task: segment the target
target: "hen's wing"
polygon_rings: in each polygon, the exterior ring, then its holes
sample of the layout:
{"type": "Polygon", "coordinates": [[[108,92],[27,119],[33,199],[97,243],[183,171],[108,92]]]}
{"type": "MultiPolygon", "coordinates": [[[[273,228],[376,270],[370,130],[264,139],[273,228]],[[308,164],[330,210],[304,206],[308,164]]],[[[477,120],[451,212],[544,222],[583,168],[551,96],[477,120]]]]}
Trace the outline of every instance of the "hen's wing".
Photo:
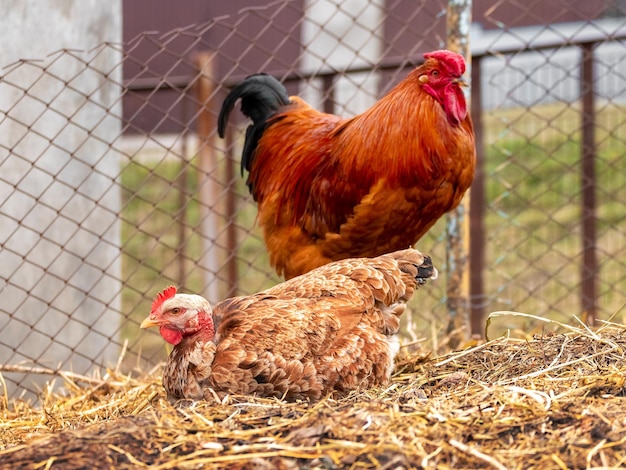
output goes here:
{"type": "Polygon", "coordinates": [[[427,278],[433,274],[433,267],[419,271],[426,258],[416,250],[405,251],[371,260],[350,259],[324,266],[253,296],[233,298],[218,304],[214,310],[222,318],[216,337],[217,346],[209,385],[217,391],[294,398],[317,398],[333,390],[346,391],[382,383],[389,379],[397,346],[391,337],[398,332],[400,315],[405,309],[405,301],[411,297],[420,277],[427,278]]]}
{"type": "Polygon", "coordinates": [[[354,328],[358,324],[363,313],[352,301],[330,298],[283,298],[259,294],[258,295],[231,299],[215,306],[223,317],[216,337],[217,345],[210,378],[208,385],[220,392],[225,392],[294,398],[319,398],[325,391],[327,380],[317,372],[317,359],[328,355],[329,350],[345,332],[354,328]]]}

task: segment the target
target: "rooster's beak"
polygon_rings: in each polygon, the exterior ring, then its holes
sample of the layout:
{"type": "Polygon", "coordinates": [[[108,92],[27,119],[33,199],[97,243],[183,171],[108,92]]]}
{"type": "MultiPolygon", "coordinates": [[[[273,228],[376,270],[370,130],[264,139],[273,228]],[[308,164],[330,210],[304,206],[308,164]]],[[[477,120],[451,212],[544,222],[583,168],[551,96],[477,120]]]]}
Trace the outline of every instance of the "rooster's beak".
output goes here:
{"type": "Polygon", "coordinates": [[[152,327],[159,326],[159,322],[158,322],[154,320],[149,317],[148,317],[144,319],[140,325],[140,329],[144,329],[152,327]]]}
{"type": "Polygon", "coordinates": [[[462,87],[469,87],[469,84],[466,79],[462,76],[452,81],[462,87]]]}

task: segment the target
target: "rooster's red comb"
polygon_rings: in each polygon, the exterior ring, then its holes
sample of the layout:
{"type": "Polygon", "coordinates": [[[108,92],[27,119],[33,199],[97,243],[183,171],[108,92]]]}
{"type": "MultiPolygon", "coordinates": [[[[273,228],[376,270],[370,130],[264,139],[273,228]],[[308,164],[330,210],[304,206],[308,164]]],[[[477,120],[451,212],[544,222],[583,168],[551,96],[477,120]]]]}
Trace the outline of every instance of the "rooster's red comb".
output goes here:
{"type": "Polygon", "coordinates": [[[151,314],[159,310],[164,302],[169,299],[176,295],[177,289],[175,286],[169,286],[159,293],[158,293],[153,302],[151,308],[151,314]]]}
{"type": "Polygon", "coordinates": [[[461,75],[465,73],[466,67],[465,61],[464,57],[460,54],[447,50],[438,50],[433,52],[425,53],[423,58],[427,59],[432,58],[437,60],[441,63],[448,69],[451,74],[456,75],[461,75]]]}

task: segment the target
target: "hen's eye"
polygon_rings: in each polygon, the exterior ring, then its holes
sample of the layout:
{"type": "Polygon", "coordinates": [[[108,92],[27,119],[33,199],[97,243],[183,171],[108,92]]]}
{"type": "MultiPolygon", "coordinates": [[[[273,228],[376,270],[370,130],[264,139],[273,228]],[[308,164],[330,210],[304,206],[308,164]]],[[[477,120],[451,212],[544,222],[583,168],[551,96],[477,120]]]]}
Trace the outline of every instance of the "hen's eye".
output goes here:
{"type": "Polygon", "coordinates": [[[170,310],[171,314],[176,315],[180,314],[182,310],[183,309],[176,307],[178,308],[174,308],[170,310]]]}
{"type": "Polygon", "coordinates": [[[439,71],[435,70],[433,70],[432,73],[433,76],[435,77],[439,76],[439,71]]]}

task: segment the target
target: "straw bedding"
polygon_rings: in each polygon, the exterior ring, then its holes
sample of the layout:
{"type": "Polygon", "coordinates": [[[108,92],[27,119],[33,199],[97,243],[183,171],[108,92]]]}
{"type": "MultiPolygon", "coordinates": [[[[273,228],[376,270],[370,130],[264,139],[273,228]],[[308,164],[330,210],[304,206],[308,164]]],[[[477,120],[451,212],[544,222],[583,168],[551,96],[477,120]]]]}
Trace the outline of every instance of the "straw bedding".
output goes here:
{"type": "Polygon", "coordinates": [[[65,393],[43,392],[41,407],[4,399],[0,406],[0,465],[4,468],[149,468],[161,469],[184,468],[358,469],[413,468],[538,468],[614,468],[626,466],[626,326],[607,324],[596,330],[570,327],[565,333],[538,335],[526,340],[501,338],[438,357],[414,356],[401,358],[391,384],[341,399],[328,398],[315,403],[285,403],[280,400],[230,396],[223,403],[213,402],[168,404],[161,386],[159,371],[137,379],[112,370],[102,379],[63,374],[65,393]]]}

